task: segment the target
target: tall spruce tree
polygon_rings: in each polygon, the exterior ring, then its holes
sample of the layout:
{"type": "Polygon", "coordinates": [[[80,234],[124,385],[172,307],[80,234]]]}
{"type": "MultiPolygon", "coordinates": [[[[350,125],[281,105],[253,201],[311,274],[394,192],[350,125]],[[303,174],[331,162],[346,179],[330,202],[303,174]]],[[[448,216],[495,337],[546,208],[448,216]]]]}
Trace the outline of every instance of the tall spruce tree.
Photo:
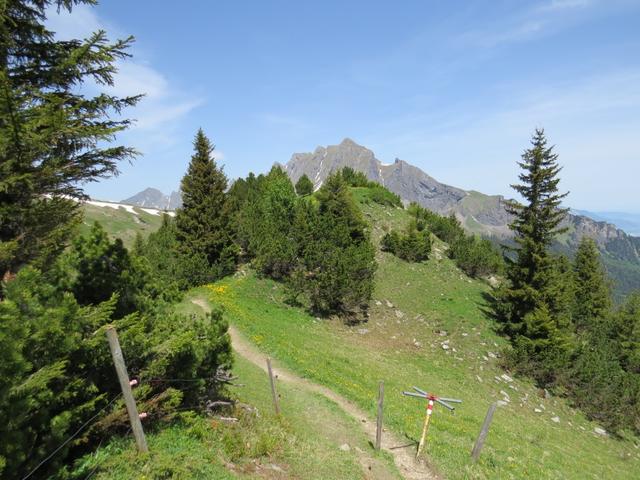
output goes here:
{"type": "Polygon", "coordinates": [[[126,51],[133,38],[109,42],[104,31],[95,32],[85,40],[57,40],[46,25],[46,13],[55,8],[71,11],[75,5],[94,4],[94,0],[5,0],[0,3],[0,276],[14,272],[29,261],[46,268],[64,246],[80,216],[79,204],[71,199],[86,198],[81,184],[116,174],[118,162],[135,155],[135,150],[124,146],[110,145],[116,134],[129,126],[130,121],[111,115],[137,103],[139,96],[121,98],[105,93],[91,97],[80,87],[88,81],[100,87],[113,85],[117,61],[128,56],[126,51]]]}
{"type": "MultiPolygon", "coordinates": [[[[227,187],[227,179],[223,171],[216,163],[212,155],[214,147],[200,128],[194,139],[194,152],[186,174],[181,181],[181,189],[183,204],[176,214],[176,235],[178,242],[178,249],[184,261],[182,262],[186,267],[185,275],[191,277],[204,267],[210,266],[212,277],[224,275],[232,270],[235,260],[235,253],[230,230],[226,191],[227,187]]],[[[199,282],[203,278],[199,273],[193,282],[199,282]]]]}
{"type": "Polygon", "coordinates": [[[600,259],[600,254],[594,240],[587,237],[583,237],[577,251],[574,263],[575,287],[575,299],[573,311],[573,320],[578,332],[586,332],[595,333],[601,327],[603,322],[610,313],[612,305],[610,283],[600,259]]]}
{"type": "Polygon", "coordinates": [[[559,226],[568,210],[561,208],[562,199],[568,194],[558,193],[560,167],[552,147],[548,146],[543,130],[537,129],[532,139],[532,147],[525,151],[519,164],[523,171],[519,176],[521,183],[512,186],[525,200],[524,205],[514,201],[507,202],[507,211],[515,216],[510,226],[515,235],[515,260],[509,261],[507,271],[508,283],[496,291],[495,314],[504,332],[511,336],[514,346],[514,359],[520,368],[528,371],[544,383],[553,380],[553,370],[566,362],[566,356],[570,348],[570,315],[566,301],[557,302],[559,297],[566,298],[564,281],[565,277],[560,270],[566,262],[559,262],[548,250],[555,236],[565,231],[559,226]]]}

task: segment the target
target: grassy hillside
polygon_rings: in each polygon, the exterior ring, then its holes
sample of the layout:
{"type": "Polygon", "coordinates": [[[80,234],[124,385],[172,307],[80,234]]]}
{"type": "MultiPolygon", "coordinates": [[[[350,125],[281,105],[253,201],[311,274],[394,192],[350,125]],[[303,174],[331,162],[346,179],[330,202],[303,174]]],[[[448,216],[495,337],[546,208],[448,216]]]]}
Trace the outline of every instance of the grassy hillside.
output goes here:
{"type": "MultiPolygon", "coordinates": [[[[526,382],[505,380],[497,356],[506,343],[496,335],[482,311],[487,288],[483,283],[466,278],[443,254],[444,244],[437,244],[434,257],[425,264],[407,264],[387,254],[381,254],[372,314],[368,323],[348,328],[337,320],[321,320],[287,304],[287,292],[281,284],[255,277],[249,270],[203,290],[213,302],[224,305],[230,322],[239,328],[262,349],[280,360],[293,370],[344,395],[372,414],[375,410],[377,381],[384,380],[386,384],[386,420],[389,427],[413,441],[419,437],[423,412],[420,401],[401,396],[401,391],[415,385],[443,395],[461,398],[464,402],[454,416],[438,408],[430,431],[427,450],[430,460],[438,471],[450,478],[635,478],[640,474],[640,450],[631,442],[596,435],[593,424],[558,398],[541,398],[536,388],[526,382]],[[470,465],[469,454],[488,405],[497,399],[507,402],[497,411],[488,441],[479,465],[470,465]]],[[[384,208],[371,204],[362,207],[374,226],[374,236],[378,238],[389,225],[401,225],[409,220],[404,210],[384,208]]]]}
{"type": "MultiPolygon", "coordinates": [[[[332,402],[323,397],[279,382],[282,414],[278,418],[273,412],[269,381],[264,372],[240,356],[234,358],[234,374],[238,376],[238,386],[229,387],[229,397],[238,401],[239,408],[221,414],[240,419],[237,423],[228,423],[199,414],[190,413],[147,434],[150,452],[147,456],[137,455],[132,437],[126,436],[114,440],[78,462],[73,471],[73,478],[85,478],[93,472],[91,478],[117,480],[164,478],[182,479],[293,478],[339,480],[364,477],[363,471],[372,472],[377,479],[400,480],[399,475],[388,454],[373,452],[355,420],[349,417],[332,402]],[[340,449],[345,444],[350,445],[348,450],[340,449]]],[[[175,308],[181,313],[203,315],[201,308],[191,302],[191,295],[175,308]]]]}
{"type": "MultiPolygon", "coordinates": [[[[455,415],[436,407],[426,450],[431,466],[445,478],[638,478],[640,474],[640,445],[632,439],[616,439],[594,433],[595,426],[560,398],[544,398],[530,382],[510,378],[500,366],[500,352],[508,344],[496,334],[483,311],[488,288],[483,282],[467,278],[446,256],[446,245],[436,240],[431,260],[422,264],[409,264],[379,251],[376,289],[369,321],[349,328],[337,319],[319,319],[290,304],[284,285],[258,277],[248,268],[216,284],[196,289],[191,295],[209,298],[212,303],[224,305],[227,320],[265,353],[274,357],[293,371],[338,392],[374,416],[378,381],[385,380],[385,425],[411,442],[418,440],[425,406],[418,400],[402,396],[401,392],[414,385],[439,394],[463,399],[455,415]],[[489,403],[499,400],[503,402],[497,412],[479,464],[471,465],[469,454],[489,403]]],[[[248,417],[232,428],[199,417],[150,434],[151,456],[143,459],[133,455],[133,443],[128,437],[105,446],[79,466],[80,478],[99,465],[97,478],[147,478],[162,475],[167,478],[363,478],[353,449],[347,453],[335,447],[345,441],[368,453],[371,449],[355,424],[329,400],[282,385],[283,419],[272,416],[266,375],[254,366],[238,358],[235,371],[248,386],[232,391],[241,401],[258,407],[260,420],[248,417]]],[[[362,191],[356,193],[377,242],[387,229],[403,227],[410,219],[404,210],[378,206],[362,191]]],[[[110,232],[134,230],[141,225],[130,218],[111,224],[110,232]]],[[[379,459],[390,478],[398,474],[384,453],[379,459]]],[[[197,314],[187,298],[180,310],[197,314]]]]}
{"type": "Polygon", "coordinates": [[[96,221],[100,222],[107,232],[113,238],[121,238],[126,247],[130,247],[133,243],[137,232],[141,232],[145,237],[150,233],[156,230],[160,227],[162,220],[162,216],[146,212],[139,208],[134,207],[135,214],[122,208],[116,208],[97,206],[89,204],[84,204],[82,208],[84,216],[83,222],[80,227],[80,233],[84,234],[88,232],[92,224],[96,221]]]}

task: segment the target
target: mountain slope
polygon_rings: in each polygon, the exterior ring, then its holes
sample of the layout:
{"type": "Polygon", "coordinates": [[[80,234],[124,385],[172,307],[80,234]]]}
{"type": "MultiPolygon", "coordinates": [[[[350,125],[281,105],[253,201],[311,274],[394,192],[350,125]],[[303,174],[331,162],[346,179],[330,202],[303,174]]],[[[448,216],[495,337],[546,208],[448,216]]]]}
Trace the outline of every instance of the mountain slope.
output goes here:
{"type": "MultiPolygon", "coordinates": [[[[406,437],[405,448],[415,449],[413,442],[420,437],[425,405],[400,393],[414,385],[435,393],[462,399],[455,416],[436,406],[428,436],[426,451],[429,463],[445,478],[511,479],[530,478],[636,478],[640,473],[640,454],[631,441],[622,441],[595,433],[597,425],[588,421],[562,399],[541,397],[532,383],[510,377],[500,366],[499,353],[507,344],[505,339],[497,336],[482,309],[488,286],[463,274],[444,253],[446,245],[436,240],[432,257],[425,263],[411,264],[378,250],[375,294],[368,323],[348,327],[339,320],[322,320],[291,304],[288,291],[284,285],[258,276],[246,269],[207,288],[210,300],[224,307],[227,319],[264,353],[277,359],[291,370],[346,397],[371,416],[375,415],[378,381],[385,381],[384,427],[406,437]],[[471,463],[469,455],[489,403],[500,401],[480,462],[476,466],[471,463]]],[[[361,205],[376,244],[388,228],[403,228],[411,218],[405,211],[372,204],[361,205]]]]}
{"type": "Polygon", "coordinates": [[[574,210],[573,213],[591,218],[597,221],[604,221],[616,225],[617,227],[634,236],[640,236],[640,214],[629,213],[625,212],[594,212],[579,210],[574,210]]]}
{"type": "MultiPolygon", "coordinates": [[[[128,249],[133,245],[137,231],[146,236],[159,228],[162,222],[163,211],[151,208],[136,207],[116,203],[95,201],[91,200],[83,203],[82,207],[84,218],[78,229],[81,234],[87,234],[95,221],[99,222],[104,228],[111,238],[120,238],[128,249]]],[[[171,216],[174,212],[166,212],[171,216]]]]}
{"type": "MultiPolygon", "coordinates": [[[[317,189],[331,173],[347,166],[366,174],[369,179],[382,184],[408,202],[415,201],[424,207],[444,215],[455,214],[467,230],[494,239],[497,243],[508,241],[511,235],[508,225],[511,219],[505,208],[505,198],[498,195],[488,195],[475,191],[467,191],[441,183],[418,168],[398,158],[393,164],[384,164],[377,159],[372,151],[346,138],[338,145],[319,147],[312,153],[295,153],[283,167],[295,183],[304,173],[311,178],[317,189]]],[[[569,228],[567,233],[558,238],[556,249],[571,254],[576,250],[581,238],[586,235],[596,241],[603,255],[603,259],[612,278],[616,281],[617,293],[623,295],[634,289],[640,289],[640,238],[628,235],[622,230],[607,222],[594,220],[586,216],[569,214],[563,225],[569,228]]]]}

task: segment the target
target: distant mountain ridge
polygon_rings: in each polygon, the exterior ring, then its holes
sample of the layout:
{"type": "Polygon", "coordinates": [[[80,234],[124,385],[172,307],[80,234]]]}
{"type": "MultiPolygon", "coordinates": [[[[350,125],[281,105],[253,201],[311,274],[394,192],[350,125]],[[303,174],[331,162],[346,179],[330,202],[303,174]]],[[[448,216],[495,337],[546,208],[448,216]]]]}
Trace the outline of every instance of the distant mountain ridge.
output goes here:
{"type": "MultiPolygon", "coordinates": [[[[378,182],[397,194],[406,202],[414,201],[427,208],[443,215],[455,214],[467,230],[492,238],[498,242],[507,241],[512,237],[508,225],[512,219],[505,209],[505,198],[499,195],[488,195],[475,191],[468,191],[439,182],[420,169],[400,159],[391,164],[384,164],[376,158],[372,151],[347,138],[338,145],[319,147],[308,153],[294,153],[289,161],[283,167],[294,183],[305,173],[318,189],[330,174],[347,166],[364,173],[370,180],[378,182]]],[[[616,280],[618,293],[623,294],[633,289],[640,289],[640,238],[631,236],[611,223],[600,221],[582,215],[568,214],[564,224],[569,230],[557,239],[556,249],[569,254],[575,251],[582,237],[586,235],[594,239],[602,252],[604,262],[612,277],[616,280]]]]}
{"type": "Polygon", "coordinates": [[[182,200],[179,192],[174,191],[167,195],[155,188],[146,188],[146,189],[128,198],[121,201],[121,203],[136,206],[170,211],[174,210],[182,205],[182,200]]]}
{"type": "MultiPolygon", "coordinates": [[[[290,160],[282,167],[294,183],[305,173],[314,183],[315,188],[319,188],[330,174],[347,166],[364,173],[370,180],[380,183],[399,196],[406,202],[415,202],[442,215],[454,214],[467,230],[492,239],[497,243],[508,242],[512,235],[508,225],[512,219],[505,209],[505,198],[500,195],[489,195],[475,191],[462,189],[439,182],[417,167],[397,158],[392,164],[385,164],[378,160],[372,151],[346,137],[340,144],[316,148],[313,152],[293,154],[290,160]]],[[[576,250],[581,238],[586,235],[594,239],[600,248],[603,260],[611,276],[616,282],[616,291],[619,296],[640,288],[640,237],[631,236],[611,223],[572,211],[563,222],[569,230],[557,239],[555,249],[571,255],[576,250]]],[[[174,210],[182,205],[179,191],[166,195],[155,188],[148,188],[121,202],[130,205],[163,210],[174,210]]]]}
{"type": "Polygon", "coordinates": [[[640,237],[640,214],[637,214],[625,212],[594,212],[582,210],[572,210],[573,214],[585,216],[597,221],[604,221],[615,225],[629,234],[635,236],[640,237]]]}

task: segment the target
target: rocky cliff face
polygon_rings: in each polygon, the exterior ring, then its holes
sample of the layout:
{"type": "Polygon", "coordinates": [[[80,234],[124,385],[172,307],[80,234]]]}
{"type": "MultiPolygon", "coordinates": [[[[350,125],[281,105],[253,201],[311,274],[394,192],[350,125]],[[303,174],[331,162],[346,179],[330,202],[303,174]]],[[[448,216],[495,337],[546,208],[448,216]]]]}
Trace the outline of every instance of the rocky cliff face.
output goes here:
{"type": "Polygon", "coordinates": [[[319,147],[312,153],[294,153],[284,168],[294,183],[305,173],[314,182],[315,188],[319,188],[330,174],[347,166],[364,173],[370,180],[380,183],[399,195],[407,202],[415,201],[426,207],[443,214],[449,213],[468,193],[463,190],[440,183],[418,168],[402,160],[396,159],[393,164],[384,164],[377,159],[372,151],[355,143],[350,139],[345,139],[338,145],[319,147]]]}

